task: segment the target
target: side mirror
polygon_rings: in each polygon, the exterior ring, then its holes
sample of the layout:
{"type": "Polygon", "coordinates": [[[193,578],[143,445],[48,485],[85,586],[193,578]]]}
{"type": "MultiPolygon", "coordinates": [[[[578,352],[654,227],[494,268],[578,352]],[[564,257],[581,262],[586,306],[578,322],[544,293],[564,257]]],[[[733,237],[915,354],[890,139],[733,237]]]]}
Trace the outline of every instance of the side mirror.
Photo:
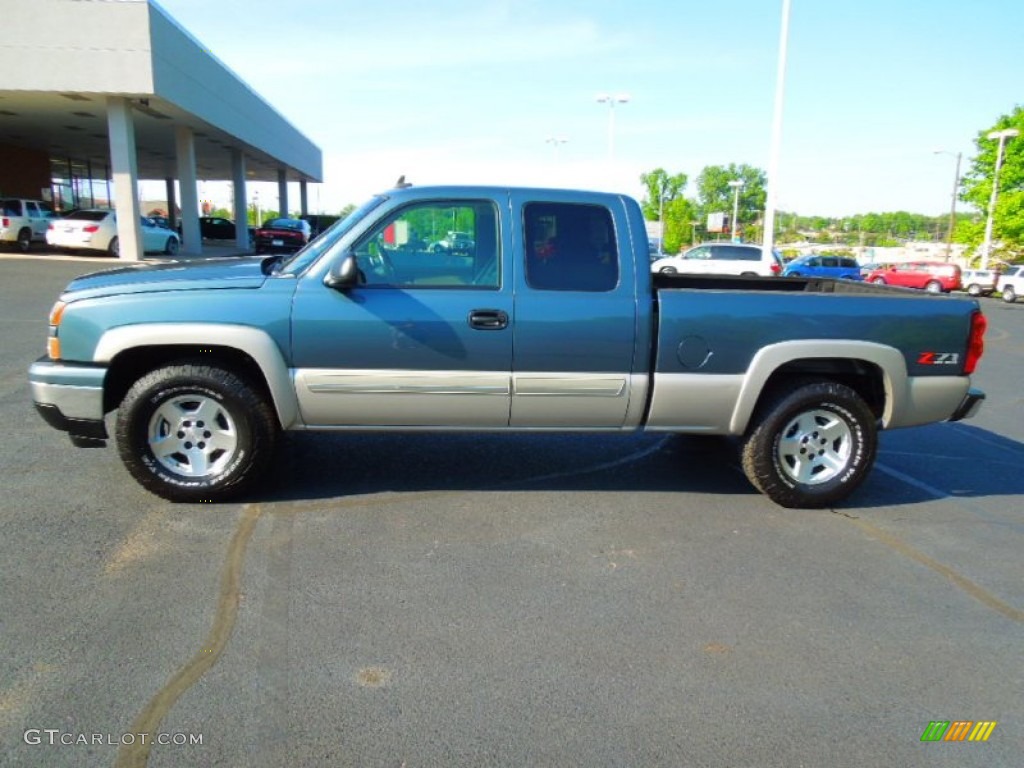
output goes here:
{"type": "Polygon", "coordinates": [[[325,285],[333,289],[342,290],[353,287],[359,283],[359,271],[355,256],[351,253],[346,253],[341,260],[331,267],[329,272],[324,281],[325,285]]]}

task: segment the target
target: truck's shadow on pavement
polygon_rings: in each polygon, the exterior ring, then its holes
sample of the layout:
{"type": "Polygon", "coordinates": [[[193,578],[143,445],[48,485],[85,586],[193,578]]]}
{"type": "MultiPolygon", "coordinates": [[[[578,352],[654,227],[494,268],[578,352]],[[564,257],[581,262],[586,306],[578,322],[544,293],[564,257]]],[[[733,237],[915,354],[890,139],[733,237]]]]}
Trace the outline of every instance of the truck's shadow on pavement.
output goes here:
{"type": "MultiPolygon", "coordinates": [[[[309,433],[290,433],[283,442],[275,480],[252,493],[252,501],[305,501],[388,492],[545,490],[703,493],[724,496],[757,495],[740,470],[736,443],[724,438],[645,434],[613,435],[548,434],[379,433],[309,433]]],[[[842,507],[869,508],[919,503],[943,497],[1013,496],[1024,493],[1024,444],[961,422],[882,433],[877,466],[864,484],[842,507]]]]}

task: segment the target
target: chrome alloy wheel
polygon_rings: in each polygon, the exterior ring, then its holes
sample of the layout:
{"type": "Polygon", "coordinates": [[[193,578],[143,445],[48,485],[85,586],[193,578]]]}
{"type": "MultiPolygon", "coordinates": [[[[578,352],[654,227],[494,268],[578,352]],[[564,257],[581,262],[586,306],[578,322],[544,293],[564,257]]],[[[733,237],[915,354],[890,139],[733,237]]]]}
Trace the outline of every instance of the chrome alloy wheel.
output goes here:
{"type": "Polygon", "coordinates": [[[829,410],[816,409],[803,412],[794,417],[781,433],[776,450],[778,465],[782,471],[794,481],[806,485],[815,485],[827,482],[841,474],[849,465],[853,450],[853,437],[850,425],[834,412],[829,410]]]}
{"type": "Polygon", "coordinates": [[[157,461],[166,469],[177,475],[193,478],[203,478],[216,475],[231,463],[236,454],[238,446],[238,431],[233,417],[223,404],[209,397],[196,394],[190,394],[172,398],[161,404],[150,418],[147,435],[149,447],[157,461]]]}

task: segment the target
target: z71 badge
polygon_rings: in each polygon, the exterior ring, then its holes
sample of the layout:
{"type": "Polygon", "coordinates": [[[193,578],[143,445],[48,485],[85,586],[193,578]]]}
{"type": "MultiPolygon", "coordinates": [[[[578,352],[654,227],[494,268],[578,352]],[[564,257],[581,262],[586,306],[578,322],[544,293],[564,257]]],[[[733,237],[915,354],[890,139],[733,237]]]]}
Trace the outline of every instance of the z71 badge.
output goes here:
{"type": "Polygon", "coordinates": [[[959,353],[947,352],[920,352],[917,363],[921,365],[957,365],[959,362],[959,353]]]}

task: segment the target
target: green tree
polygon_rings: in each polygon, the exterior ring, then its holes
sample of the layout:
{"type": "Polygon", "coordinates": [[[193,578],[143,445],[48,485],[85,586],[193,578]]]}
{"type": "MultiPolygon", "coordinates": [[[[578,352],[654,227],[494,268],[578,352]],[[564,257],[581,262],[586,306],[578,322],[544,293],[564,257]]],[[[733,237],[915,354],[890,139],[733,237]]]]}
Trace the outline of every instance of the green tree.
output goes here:
{"type": "Polygon", "coordinates": [[[691,242],[691,224],[696,214],[694,203],[683,196],[688,179],[684,173],[670,175],[661,167],[650,172],[642,174],[640,178],[646,189],[647,193],[641,203],[645,219],[649,221],[660,221],[662,210],[662,196],[664,200],[664,236],[663,249],[665,253],[675,253],[691,242]]]}
{"type": "Polygon", "coordinates": [[[701,220],[711,213],[722,212],[732,217],[735,193],[729,182],[739,180],[744,182],[739,192],[739,226],[757,221],[765,207],[767,177],[765,171],[745,164],[730,164],[726,166],[706,166],[696,179],[697,193],[697,207],[701,220]]]}
{"type": "MultiPolygon", "coordinates": [[[[975,142],[977,153],[961,183],[961,199],[974,205],[982,212],[983,216],[987,215],[995,172],[999,140],[987,138],[989,133],[1015,127],[1022,135],[1005,141],[1003,164],[999,171],[997,204],[993,216],[993,243],[997,246],[994,252],[1005,258],[1012,258],[1024,248],[1024,107],[1017,105],[1010,114],[1001,116],[994,125],[979,132],[975,142]]],[[[956,240],[975,246],[980,245],[984,238],[984,226],[961,226],[958,220],[956,240]]]]}

